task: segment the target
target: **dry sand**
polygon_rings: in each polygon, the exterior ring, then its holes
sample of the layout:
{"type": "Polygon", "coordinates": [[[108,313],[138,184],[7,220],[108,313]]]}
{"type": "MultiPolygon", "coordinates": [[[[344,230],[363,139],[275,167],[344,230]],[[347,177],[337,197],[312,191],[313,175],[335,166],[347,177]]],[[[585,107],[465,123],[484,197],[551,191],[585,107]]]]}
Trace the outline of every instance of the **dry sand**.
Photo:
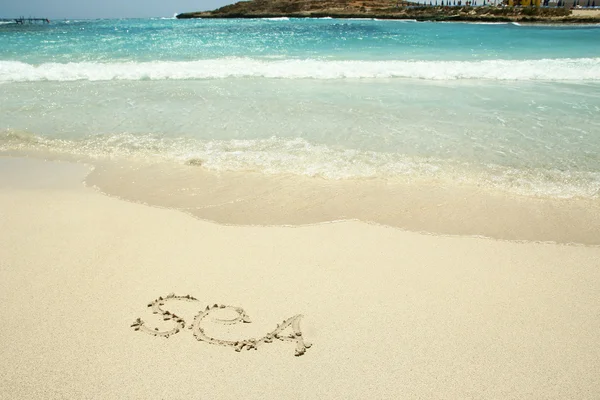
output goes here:
{"type": "Polygon", "coordinates": [[[223,226],[198,220],[174,210],[153,208],[104,196],[80,184],[87,171],[79,165],[0,158],[0,359],[0,398],[21,399],[41,398],[238,399],[600,399],[600,247],[520,243],[468,237],[431,236],[356,222],[348,222],[296,228],[223,226]],[[140,316],[150,328],[169,329],[174,325],[153,314],[148,302],[171,293],[195,296],[200,301],[163,306],[190,324],[200,308],[215,303],[243,307],[253,323],[221,325],[205,321],[208,334],[225,339],[261,337],[286,319],[303,313],[300,327],[304,339],[314,344],[302,356],[294,357],[296,344],[277,340],[247,351],[196,340],[191,330],[184,329],[166,340],[129,327],[140,316]]]}

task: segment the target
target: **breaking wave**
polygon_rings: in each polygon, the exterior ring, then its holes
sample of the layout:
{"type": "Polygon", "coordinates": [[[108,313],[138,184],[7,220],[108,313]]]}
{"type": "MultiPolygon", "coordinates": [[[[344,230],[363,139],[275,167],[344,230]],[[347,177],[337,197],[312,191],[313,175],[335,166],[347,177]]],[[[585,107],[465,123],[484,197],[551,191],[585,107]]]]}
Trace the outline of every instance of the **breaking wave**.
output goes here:
{"type": "Polygon", "coordinates": [[[36,65],[15,61],[0,61],[0,82],[55,81],[74,81],[78,80],[97,81],[124,80],[180,80],[226,78],[258,77],[288,79],[333,79],[356,78],[408,78],[430,80],[466,80],[470,79],[493,80],[502,80],[593,81],[600,80],[600,58],[521,60],[445,61],[329,61],[309,59],[297,60],[262,60],[246,58],[223,58],[194,61],[165,61],[102,63],[96,62],[61,63],[45,63],[36,65]]]}

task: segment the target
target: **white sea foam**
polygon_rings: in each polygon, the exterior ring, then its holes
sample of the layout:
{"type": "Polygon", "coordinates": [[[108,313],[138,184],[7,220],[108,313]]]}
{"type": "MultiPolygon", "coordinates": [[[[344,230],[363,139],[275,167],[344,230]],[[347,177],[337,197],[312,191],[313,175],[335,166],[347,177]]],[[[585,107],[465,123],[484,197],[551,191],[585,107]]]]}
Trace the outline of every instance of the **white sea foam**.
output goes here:
{"type": "Polygon", "coordinates": [[[288,21],[290,20],[289,17],[273,17],[271,18],[261,18],[262,20],[271,21],[288,21]]]}
{"type": "Polygon", "coordinates": [[[336,148],[321,144],[312,143],[302,138],[289,139],[274,137],[266,139],[242,140],[197,140],[189,138],[169,138],[158,135],[134,135],[130,134],[92,135],[80,140],[51,139],[25,132],[9,132],[0,133],[0,151],[11,152],[41,151],[87,159],[98,160],[109,158],[120,158],[153,162],[198,163],[204,168],[216,171],[254,171],[269,175],[288,174],[337,180],[382,178],[410,182],[452,182],[489,187],[519,194],[560,198],[582,197],[587,198],[598,198],[600,194],[600,172],[584,171],[566,171],[550,168],[514,168],[490,164],[477,165],[434,158],[412,156],[391,152],[379,152],[336,148]]]}
{"type": "Polygon", "coordinates": [[[38,66],[15,61],[0,61],[0,82],[45,81],[70,81],[81,80],[98,81],[121,80],[161,80],[172,79],[177,80],[248,77],[282,78],[289,79],[396,78],[410,78],[432,80],[480,79],[487,80],[540,80],[561,81],[600,80],[600,58],[520,60],[450,61],[327,61],[307,59],[303,60],[262,60],[243,58],[225,58],[182,62],[160,61],[107,63],[91,62],[69,63],[45,63],[38,66]]]}
{"type": "Polygon", "coordinates": [[[375,18],[374,21],[387,22],[419,22],[415,19],[381,19],[375,18]]]}

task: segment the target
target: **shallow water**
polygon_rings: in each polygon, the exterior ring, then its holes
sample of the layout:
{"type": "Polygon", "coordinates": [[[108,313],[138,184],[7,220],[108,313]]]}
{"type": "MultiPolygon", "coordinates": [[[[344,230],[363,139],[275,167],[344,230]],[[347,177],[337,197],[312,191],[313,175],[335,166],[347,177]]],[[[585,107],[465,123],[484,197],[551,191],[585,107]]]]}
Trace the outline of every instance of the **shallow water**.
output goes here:
{"type": "MultiPolygon", "coordinates": [[[[312,192],[302,204],[322,204],[312,211],[321,218],[290,218],[295,223],[354,218],[425,230],[437,229],[364,215],[358,202],[347,210],[331,214],[322,206],[340,184],[354,187],[338,192],[352,204],[354,194],[376,192],[377,203],[396,213],[392,192],[429,202],[424,194],[445,187],[451,199],[474,188],[482,196],[546,200],[553,204],[582,201],[595,205],[600,195],[600,27],[578,26],[563,27],[302,19],[278,20],[122,20],[66,21],[40,26],[0,26],[0,152],[73,159],[104,165],[110,160],[123,168],[97,168],[96,179],[104,192],[156,204],[169,187],[167,207],[196,208],[182,193],[202,192],[208,183],[203,174],[221,177],[219,190],[232,189],[222,200],[241,206],[243,178],[269,186],[273,204],[299,189],[297,196],[312,192]],[[300,186],[277,198],[283,181],[300,186]],[[123,178],[136,169],[136,183],[127,188],[123,178]]],[[[267,216],[269,208],[262,210],[264,217],[246,223],[287,223],[267,216]]],[[[226,223],[226,217],[212,218],[226,223]]]]}

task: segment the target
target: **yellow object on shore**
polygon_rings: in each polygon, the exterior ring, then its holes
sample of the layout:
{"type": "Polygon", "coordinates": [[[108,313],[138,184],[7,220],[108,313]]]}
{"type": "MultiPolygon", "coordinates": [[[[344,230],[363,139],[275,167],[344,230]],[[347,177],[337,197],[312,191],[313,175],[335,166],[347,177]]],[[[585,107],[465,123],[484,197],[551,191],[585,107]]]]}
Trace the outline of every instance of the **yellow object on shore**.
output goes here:
{"type": "Polygon", "coordinates": [[[508,1],[509,6],[514,6],[516,5],[524,7],[532,6],[539,7],[541,6],[541,0],[509,0],[509,3],[508,1]]]}

